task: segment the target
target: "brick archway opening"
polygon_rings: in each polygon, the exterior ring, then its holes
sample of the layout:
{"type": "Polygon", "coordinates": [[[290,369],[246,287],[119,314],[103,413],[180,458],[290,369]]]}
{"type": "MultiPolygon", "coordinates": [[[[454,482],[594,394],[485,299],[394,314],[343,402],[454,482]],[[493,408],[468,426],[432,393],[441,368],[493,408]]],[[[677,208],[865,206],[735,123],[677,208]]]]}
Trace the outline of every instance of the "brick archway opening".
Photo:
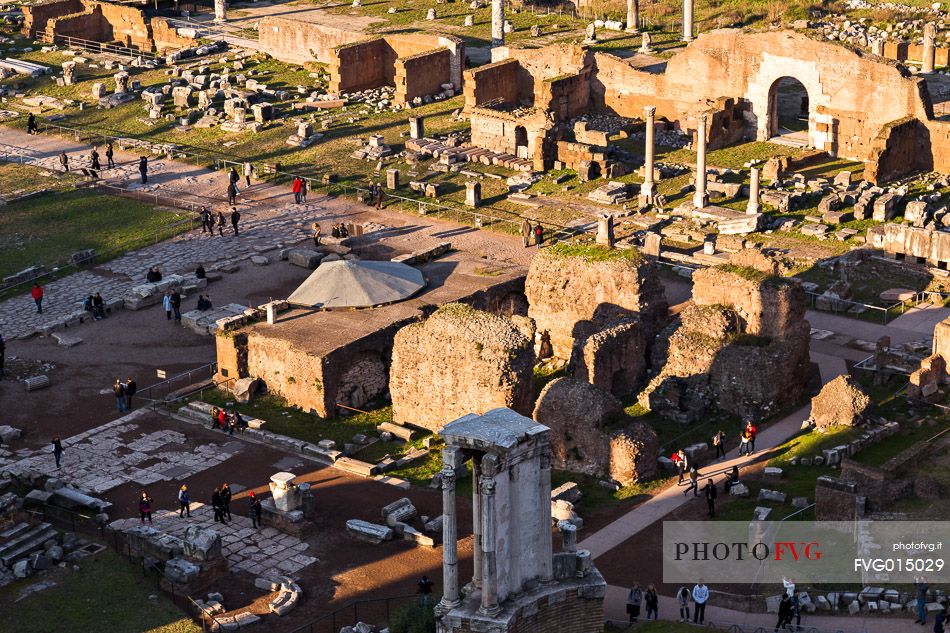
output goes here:
{"type": "Polygon", "coordinates": [[[784,76],[775,80],[769,89],[767,122],[768,140],[782,144],[803,147],[810,147],[811,132],[815,122],[811,114],[812,109],[807,88],[802,82],[792,76],[784,76]]]}

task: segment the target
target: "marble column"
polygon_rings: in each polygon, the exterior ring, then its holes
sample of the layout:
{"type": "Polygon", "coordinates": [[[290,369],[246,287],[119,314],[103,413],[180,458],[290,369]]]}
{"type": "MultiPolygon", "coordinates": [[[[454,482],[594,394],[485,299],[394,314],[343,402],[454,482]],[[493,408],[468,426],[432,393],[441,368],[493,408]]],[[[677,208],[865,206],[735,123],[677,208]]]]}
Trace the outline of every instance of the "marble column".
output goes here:
{"type": "Polygon", "coordinates": [[[761,208],[759,201],[760,177],[760,169],[752,166],[750,174],[749,198],[746,209],[747,214],[756,214],[760,212],[761,208]]]}
{"type": "Polygon", "coordinates": [[[697,146],[696,157],[697,164],[696,169],[696,175],[695,190],[693,198],[694,207],[701,208],[708,206],[708,197],[706,189],[707,176],[706,157],[706,138],[707,114],[699,114],[696,136],[696,142],[697,146]]]}
{"type": "Polygon", "coordinates": [[[547,517],[547,524],[540,531],[540,536],[538,544],[538,559],[540,563],[540,579],[542,583],[553,583],[553,553],[552,532],[550,528],[551,488],[551,466],[549,454],[542,454],[540,464],[538,493],[540,498],[539,502],[542,509],[542,517],[547,517]]]}
{"type": "Polygon", "coordinates": [[[473,527],[473,575],[471,584],[473,589],[480,589],[482,585],[482,549],[481,547],[483,536],[481,512],[481,492],[480,488],[481,472],[481,467],[480,458],[473,458],[472,463],[472,505],[473,527]]]}
{"type": "Polygon", "coordinates": [[[935,66],[935,53],[936,25],[932,22],[925,24],[923,35],[923,45],[921,73],[930,73],[934,72],[935,66]]]}
{"type": "Polygon", "coordinates": [[[637,33],[639,29],[639,0],[627,0],[627,5],[626,32],[637,33]]]}
{"type": "Polygon", "coordinates": [[[492,0],[491,13],[492,22],[491,23],[491,47],[503,46],[505,42],[504,29],[505,18],[504,5],[504,0],[492,0]]]}
{"type": "Polygon", "coordinates": [[[645,148],[644,181],[641,186],[639,199],[641,205],[653,204],[656,194],[656,187],[654,179],[655,163],[655,142],[654,138],[655,130],[655,118],[656,106],[647,106],[644,108],[645,118],[645,148]]]}
{"type": "Polygon", "coordinates": [[[214,22],[225,22],[227,19],[227,13],[228,5],[227,0],[214,0],[214,22]]]}
{"type": "Polygon", "coordinates": [[[496,508],[495,491],[496,485],[495,478],[494,456],[490,454],[482,458],[483,474],[480,479],[482,538],[481,544],[482,556],[481,564],[482,572],[481,604],[479,608],[479,612],[486,615],[496,615],[501,609],[498,599],[498,586],[496,550],[496,508]],[[486,464],[491,459],[490,463],[486,464]]]}
{"type": "Polygon", "coordinates": [[[693,6],[694,0],[683,0],[683,27],[681,40],[687,42],[694,40],[693,29],[693,6]]]}
{"type": "Polygon", "coordinates": [[[456,495],[456,474],[453,465],[455,461],[445,454],[450,449],[445,449],[443,454],[447,456],[444,460],[445,466],[441,472],[442,478],[443,504],[443,597],[440,604],[444,607],[451,608],[459,605],[461,601],[459,591],[458,565],[456,495]]]}

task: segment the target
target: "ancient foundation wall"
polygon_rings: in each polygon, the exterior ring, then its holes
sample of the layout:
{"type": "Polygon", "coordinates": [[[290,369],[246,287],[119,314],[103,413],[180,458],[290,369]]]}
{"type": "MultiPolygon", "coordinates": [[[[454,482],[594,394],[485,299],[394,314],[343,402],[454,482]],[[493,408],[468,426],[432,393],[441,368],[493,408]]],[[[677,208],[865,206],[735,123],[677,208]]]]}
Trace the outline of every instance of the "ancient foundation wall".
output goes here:
{"type": "Polygon", "coordinates": [[[258,27],[259,42],[267,53],[281,61],[300,64],[313,61],[330,64],[334,57],[334,49],[339,46],[365,40],[367,34],[286,18],[268,16],[261,20],[258,27]]]}
{"type": "Polygon", "coordinates": [[[912,117],[905,117],[899,120],[886,124],[873,140],[870,154],[865,165],[864,178],[873,183],[881,183],[899,178],[920,171],[931,171],[934,167],[934,154],[931,150],[930,130],[924,122],[912,117]]]}
{"type": "Polygon", "coordinates": [[[24,17],[22,32],[24,36],[33,39],[46,31],[48,20],[58,17],[84,11],[84,6],[82,0],[53,0],[55,1],[43,2],[22,6],[24,17]]]}
{"type": "Polygon", "coordinates": [[[486,108],[476,108],[470,112],[470,119],[473,145],[501,153],[517,155],[517,127],[524,127],[527,144],[527,154],[529,158],[543,154],[544,139],[550,127],[550,122],[543,114],[535,112],[527,116],[516,117],[511,114],[486,108]]]}
{"type": "Polygon", "coordinates": [[[872,227],[868,233],[868,242],[872,247],[879,248],[892,255],[899,255],[907,258],[918,259],[933,266],[946,265],[950,262],[950,233],[892,223],[888,223],[880,226],[872,227]]]}
{"type": "Polygon", "coordinates": [[[535,108],[552,114],[555,121],[567,120],[588,112],[589,108],[590,69],[589,68],[580,73],[561,76],[539,82],[535,102],[535,108]]]}
{"type": "MultiPolygon", "coordinates": [[[[98,10],[91,11],[85,11],[50,19],[47,23],[46,33],[50,39],[56,36],[65,37],[73,37],[102,42],[110,42],[117,39],[109,25],[98,10]]],[[[126,44],[123,39],[122,44],[126,44]]]]}
{"type": "Polygon", "coordinates": [[[512,104],[517,104],[519,100],[518,71],[519,67],[517,62],[513,60],[505,60],[465,71],[464,90],[466,111],[470,111],[478,105],[493,102],[512,104]]]}
{"type": "MultiPolygon", "coordinates": [[[[884,45],[884,58],[902,62],[911,61],[921,63],[923,56],[923,45],[904,42],[893,41],[887,40],[884,45]]],[[[947,66],[950,55],[950,49],[943,47],[935,47],[935,66],[940,67],[947,66]]]]}
{"type": "Polygon", "coordinates": [[[384,39],[378,38],[337,47],[329,64],[329,92],[336,93],[353,92],[386,85],[392,85],[395,71],[392,65],[393,53],[384,39]]]}
{"type": "Polygon", "coordinates": [[[309,353],[296,346],[292,340],[263,336],[252,329],[247,332],[247,368],[249,376],[261,379],[269,393],[285,398],[290,406],[298,406],[304,411],[314,410],[321,416],[332,415],[324,387],[325,377],[325,359],[309,353]]]}
{"type": "Polygon", "coordinates": [[[177,49],[194,46],[196,43],[194,39],[179,36],[176,29],[170,25],[166,19],[162,18],[152,18],[150,22],[151,32],[154,48],[157,52],[161,52],[167,49],[177,49]]]}
{"type": "Polygon", "coordinates": [[[149,51],[153,50],[153,41],[149,25],[142,10],[138,8],[102,2],[88,2],[87,6],[101,13],[102,17],[108,24],[112,32],[112,39],[120,42],[124,45],[133,48],[149,51]]]}
{"type": "Polygon", "coordinates": [[[743,321],[743,332],[753,335],[779,338],[799,332],[805,316],[806,297],[803,289],[796,283],[775,277],[767,277],[750,269],[745,274],[717,268],[699,269],[693,276],[693,300],[698,305],[722,305],[731,306],[743,321]]]}
{"type": "Polygon", "coordinates": [[[401,56],[395,60],[395,92],[394,101],[398,104],[404,104],[411,101],[415,98],[434,94],[442,91],[441,84],[446,83],[451,83],[451,55],[447,49],[439,49],[432,51],[426,51],[406,57],[401,56]]]}

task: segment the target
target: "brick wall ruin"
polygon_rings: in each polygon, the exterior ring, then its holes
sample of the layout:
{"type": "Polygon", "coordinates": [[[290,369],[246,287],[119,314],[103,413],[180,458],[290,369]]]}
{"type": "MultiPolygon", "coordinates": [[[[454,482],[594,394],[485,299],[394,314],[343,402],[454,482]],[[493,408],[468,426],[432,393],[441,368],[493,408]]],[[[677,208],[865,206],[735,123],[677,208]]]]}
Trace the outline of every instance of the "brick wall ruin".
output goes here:
{"type": "Polygon", "coordinates": [[[890,222],[885,224],[872,227],[868,230],[867,242],[870,246],[884,250],[888,254],[920,263],[942,268],[946,268],[950,262],[950,233],[890,222]]]}
{"type": "Polygon", "coordinates": [[[393,34],[377,37],[369,37],[364,33],[286,18],[268,16],[259,23],[259,41],[266,51],[277,59],[290,63],[320,62],[329,65],[330,81],[329,90],[334,93],[352,92],[387,85],[396,87],[394,100],[398,105],[410,102],[415,98],[442,92],[441,84],[452,84],[455,90],[461,90],[465,55],[463,42],[458,38],[425,33],[393,34]]]}
{"type": "Polygon", "coordinates": [[[534,353],[531,342],[510,319],[474,309],[462,304],[447,304],[432,314],[426,321],[405,326],[396,334],[393,346],[389,386],[393,407],[393,421],[400,424],[410,424],[436,431],[449,422],[469,413],[481,414],[498,407],[507,407],[528,416],[532,406],[534,353]]]}
{"type": "Polygon", "coordinates": [[[50,2],[24,6],[24,21],[22,31],[26,37],[35,38],[45,35],[50,41],[56,37],[72,37],[101,42],[117,43],[124,46],[145,51],[162,51],[166,49],[182,48],[194,45],[194,39],[182,37],[163,18],[148,18],[142,10],[134,7],[87,0],[54,0],[50,2]]]}

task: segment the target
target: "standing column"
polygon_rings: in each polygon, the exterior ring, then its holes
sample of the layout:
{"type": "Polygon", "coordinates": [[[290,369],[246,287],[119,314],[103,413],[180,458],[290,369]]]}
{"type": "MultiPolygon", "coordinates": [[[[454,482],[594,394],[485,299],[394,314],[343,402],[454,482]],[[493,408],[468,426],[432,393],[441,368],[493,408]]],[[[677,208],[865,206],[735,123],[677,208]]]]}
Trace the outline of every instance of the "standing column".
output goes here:
{"type": "Polygon", "coordinates": [[[626,31],[632,33],[637,33],[639,28],[639,0],[627,0],[627,8],[626,31]]]}
{"type": "Polygon", "coordinates": [[[936,26],[932,21],[925,25],[923,33],[923,45],[921,73],[930,73],[934,72],[935,66],[935,52],[936,26]]]}
{"type": "Polygon", "coordinates": [[[538,545],[538,559],[540,563],[540,579],[542,583],[550,583],[553,579],[553,559],[551,517],[551,474],[550,455],[546,453],[541,456],[538,493],[542,519],[546,519],[540,533],[538,545]]]}
{"type": "Polygon", "coordinates": [[[504,0],[492,0],[492,7],[491,16],[492,20],[491,27],[491,47],[503,46],[505,42],[504,27],[505,20],[504,5],[504,0]]]}
{"type": "Polygon", "coordinates": [[[227,13],[228,5],[227,0],[214,0],[214,15],[215,13],[214,22],[225,22],[227,19],[227,13]]]}
{"type": "Polygon", "coordinates": [[[481,493],[482,539],[482,583],[480,612],[487,615],[495,615],[501,610],[498,600],[498,590],[496,546],[495,501],[495,492],[496,484],[494,477],[496,470],[493,466],[494,462],[486,464],[489,459],[494,459],[494,455],[486,455],[483,459],[483,473],[479,485],[481,493]]]}
{"type": "MultiPolygon", "coordinates": [[[[457,558],[457,524],[456,501],[456,474],[453,465],[454,461],[444,460],[445,465],[442,471],[443,511],[443,595],[441,602],[442,607],[452,608],[460,604],[457,558]]],[[[449,449],[443,452],[444,456],[449,449]]]]}
{"type": "Polygon", "coordinates": [[[695,208],[703,208],[708,206],[708,196],[706,190],[707,173],[706,162],[706,131],[707,115],[704,113],[699,115],[698,119],[697,136],[697,147],[696,160],[697,160],[695,189],[693,200],[695,208]]]}
{"type": "Polygon", "coordinates": [[[473,458],[472,463],[472,505],[473,527],[473,566],[472,589],[480,589],[482,586],[482,539],[481,496],[480,484],[481,476],[481,458],[473,458]]]}
{"type": "Polygon", "coordinates": [[[749,198],[746,209],[747,214],[756,214],[760,212],[761,208],[759,201],[760,175],[760,169],[756,167],[751,167],[750,179],[749,198]]]}
{"type": "Polygon", "coordinates": [[[654,181],[655,161],[654,132],[655,134],[655,118],[656,106],[647,106],[644,108],[645,118],[645,150],[644,180],[640,190],[640,204],[645,205],[652,204],[656,195],[656,186],[654,181]]]}
{"type": "Polygon", "coordinates": [[[683,0],[683,27],[681,40],[687,42],[694,40],[693,31],[693,0],[683,0]]]}

